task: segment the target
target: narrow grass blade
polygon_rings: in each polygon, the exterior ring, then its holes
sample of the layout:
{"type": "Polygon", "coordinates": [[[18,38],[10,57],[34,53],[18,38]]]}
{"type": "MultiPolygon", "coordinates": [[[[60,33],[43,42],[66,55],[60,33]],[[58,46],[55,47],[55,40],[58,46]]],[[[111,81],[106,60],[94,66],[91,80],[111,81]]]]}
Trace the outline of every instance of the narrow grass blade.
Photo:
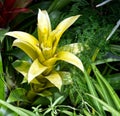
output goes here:
{"type": "MultiPolygon", "coordinates": [[[[85,78],[87,83],[90,94],[96,97],[98,97],[97,93],[93,84],[92,79],[91,81],[90,76],[88,76],[87,72],[84,71],[85,78]]],[[[97,111],[98,112],[103,116],[105,116],[105,113],[102,107],[99,103],[99,102],[93,99],[92,98],[92,102],[95,107],[95,108],[97,111]]]]}
{"type": "MultiPolygon", "coordinates": [[[[0,104],[10,109],[11,110],[16,113],[19,114],[20,116],[30,116],[30,115],[29,115],[26,113],[20,110],[20,109],[18,109],[18,107],[16,107],[2,100],[0,100],[0,104]]],[[[31,116],[32,116],[32,115],[31,116]]]]}
{"type": "Polygon", "coordinates": [[[120,112],[115,109],[103,101],[96,97],[92,95],[88,94],[87,95],[89,96],[100,103],[101,104],[107,109],[107,111],[111,112],[111,113],[115,115],[113,116],[120,116],[120,112]]]}
{"type": "Polygon", "coordinates": [[[120,100],[118,96],[111,86],[110,85],[103,77],[100,73],[99,71],[93,63],[92,66],[92,67],[98,81],[98,82],[102,89],[101,89],[105,97],[106,102],[112,107],[116,108],[119,112],[120,109],[120,100]]]}

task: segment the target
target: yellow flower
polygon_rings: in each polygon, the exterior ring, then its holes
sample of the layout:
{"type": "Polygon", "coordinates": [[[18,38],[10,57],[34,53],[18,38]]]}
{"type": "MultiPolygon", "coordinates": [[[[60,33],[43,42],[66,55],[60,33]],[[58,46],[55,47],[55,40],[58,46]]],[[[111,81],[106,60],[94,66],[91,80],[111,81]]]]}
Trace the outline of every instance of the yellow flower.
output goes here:
{"type": "MultiPolygon", "coordinates": [[[[59,23],[57,27],[53,30],[51,29],[51,25],[49,16],[46,10],[42,10],[42,12],[39,8],[38,18],[38,22],[37,26],[38,32],[38,39],[33,36],[32,35],[25,32],[17,31],[9,32],[5,34],[18,39],[14,40],[13,45],[14,46],[18,47],[24,51],[32,60],[33,61],[28,70],[26,73],[27,75],[27,79],[29,83],[32,82],[34,83],[37,77],[43,78],[43,77],[47,79],[55,86],[60,89],[62,85],[62,80],[58,72],[54,70],[54,66],[57,60],[62,60],[69,63],[74,65],[80,69],[82,71],[84,71],[84,68],[80,59],[73,54],[69,52],[65,51],[61,51],[57,52],[57,47],[60,39],[63,33],[78,19],[80,15],[72,16],[63,20],[61,23],[59,23]]],[[[22,69],[18,68],[20,69],[17,70],[25,76],[21,71],[22,69]]]]}

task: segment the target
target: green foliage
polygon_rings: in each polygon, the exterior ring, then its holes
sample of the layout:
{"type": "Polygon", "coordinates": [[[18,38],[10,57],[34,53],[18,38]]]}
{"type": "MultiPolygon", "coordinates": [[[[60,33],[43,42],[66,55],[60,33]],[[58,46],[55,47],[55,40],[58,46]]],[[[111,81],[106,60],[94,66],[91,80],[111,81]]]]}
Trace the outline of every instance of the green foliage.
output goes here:
{"type": "Polygon", "coordinates": [[[2,43],[4,39],[5,35],[4,34],[9,30],[7,29],[0,29],[0,91],[1,95],[0,93],[0,99],[4,100],[5,98],[5,82],[4,77],[3,66],[3,62],[1,54],[2,50],[2,43]]]}
{"type": "MultiPolygon", "coordinates": [[[[20,14],[9,24],[10,28],[9,29],[10,31],[19,30],[27,32],[33,35],[37,38],[36,20],[38,9],[45,9],[49,12],[52,28],[54,30],[57,24],[67,17],[80,14],[81,16],[63,35],[60,41],[58,51],[67,50],[73,53],[79,57],[84,65],[86,71],[83,73],[75,67],[62,61],[61,62],[57,62],[55,67],[57,71],[60,70],[65,72],[58,73],[63,76],[62,80],[64,84],[62,87],[61,91],[59,91],[55,88],[48,88],[44,91],[39,88],[44,84],[42,83],[39,85],[34,86],[33,84],[29,85],[26,80],[27,75],[26,71],[29,67],[32,62],[30,58],[19,49],[15,47],[11,48],[13,42],[13,38],[8,37],[4,37],[3,31],[0,30],[0,38],[2,41],[0,48],[2,48],[1,54],[0,65],[0,76],[3,78],[0,81],[0,90],[0,99],[5,99],[5,101],[0,100],[1,107],[0,112],[0,116],[8,115],[15,116],[19,115],[28,116],[54,116],[58,115],[65,116],[105,116],[115,116],[119,115],[120,109],[120,87],[119,89],[120,83],[120,68],[120,49],[119,28],[114,28],[116,24],[119,19],[120,14],[120,10],[119,6],[120,2],[119,0],[112,1],[108,3],[103,6],[95,8],[95,6],[102,2],[99,0],[60,0],[34,0],[28,7],[32,10],[28,13],[20,14]],[[21,67],[21,74],[17,71],[20,65],[21,67]],[[109,35],[113,29],[114,34],[109,35]],[[110,35],[110,39],[106,40],[110,35]],[[24,67],[20,64],[25,64],[24,67]],[[5,87],[6,91],[4,91],[4,85],[5,87]],[[15,66],[16,70],[13,68],[15,66]]],[[[44,80],[40,81],[43,82],[44,80]]]]}

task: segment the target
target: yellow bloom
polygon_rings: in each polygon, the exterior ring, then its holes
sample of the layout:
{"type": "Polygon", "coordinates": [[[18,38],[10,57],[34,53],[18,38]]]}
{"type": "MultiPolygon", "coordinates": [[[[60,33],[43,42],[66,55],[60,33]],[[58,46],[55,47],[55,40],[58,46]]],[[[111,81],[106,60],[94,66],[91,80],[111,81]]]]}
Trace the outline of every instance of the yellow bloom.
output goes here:
{"type": "MultiPolygon", "coordinates": [[[[53,30],[51,29],[51,25],[49,16],[46,10],[42,10],[42,12],[39,8],[38,19],[38,23],[37,27],[38,31],[38,39],[33,36],[32,35],[25,32],[17,31],[9,32],[5,34],[8,35],[12,37],[17,38],[13,43],[13,46],[19,47],[21,49],[33,60],[33,62],[28,70],[27,74],[28,82],[34,82],[35,79],[41,75],[45,78],[47,79],[54,85],[58,88],[60,89],[62,84],[62,80],[58,72],[54,70],[54,66],[56,62],[56,61],[61,60],[72,64],[79,68],[82,71],[84,71],[84,68],[80,59],[73,54],[69,52],[65,51],[61,51],[57,52],[57,47],[60,39],[63,33],[78,19],[80,15],[72,16],[63,20],[61,23],[59,23],[57,27],[53,30]]],[[[20,72],[20,67],[18,71],[20,72]]]]}

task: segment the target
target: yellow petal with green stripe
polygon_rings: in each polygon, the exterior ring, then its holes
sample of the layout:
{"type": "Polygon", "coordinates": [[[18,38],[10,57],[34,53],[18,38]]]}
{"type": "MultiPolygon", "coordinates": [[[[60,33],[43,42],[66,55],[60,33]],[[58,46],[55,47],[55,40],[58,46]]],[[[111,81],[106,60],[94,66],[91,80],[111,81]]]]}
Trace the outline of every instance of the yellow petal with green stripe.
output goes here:
{"type": "Polygon", "coordinates": [[[21,48],[23,50],[24,48],[24,53],[25,51],[28,55],[29,53],[29,56],[33,59],[35,58],[32,58],[35,56],[33,52],[32,52],[33,51],[35,51],[35,55],[37,51],[38,56],[42,58],[41,59],[40,58],[41,62],[45,60],[45,59],[42,54],[41,49],[39,47],[39,41],[33,36],[32,35],[25,32],[19,31],[15,31],[13,32],[9,32],[5,34],[8,35],[12,37],[17,38],[17,40],[15,40],[14,44],[13,42],[13,46],[18,46],[16,47],[21,46],[23,46],[18,44],[21,43],[19,44],[23,43],[22,44],[24,43],[24,47],[22,48],[23,47],[18,47],[21,48]],[[32,55],[30,52],[30,51],[29,51],[28,52],[29,48],[32,48],[30,50],[33,50],[31,51],[33,54],[33,57],[32,55]],[[25,44],[27,44],[27,45],[25,49],[25,44]],[[29,47],[27,48],[28,45],[29,47]]]}
{"type": "Polygon", "coordinates": [[[78,19],[80,15],[75,15],[77,16],[72,16],[63,20],[61,23],[59,23],[55,30],[57,30],[56,36],[56,40],[54,46],[54,50],[53,51],[55,52],[60,38],[65,31],[78,19]]]}
{"type": "Polygon", "coordinates": [[[84,68],[83,65],[81,61],[78,57],[73,54],[69,52],[63,51],[62,51],[58,53],[57,52],[56,56],[58,60],[62,60],[71,64],[72,64],[77,67],[83,72],[84,72],[84,68]]]}
{"type": "Polygon", "coordinates": [[[37,58],[35,61],[34,59],[34,61],[30,67],[29,71],[28,72],[28,83],[29,83],[38,76],[44,72],[47,68],[47,67],[41,64],[37,58]]]}
{"type": "Polygon", "coordinates": [[[19,48],[25,52],[32,60],[35,60],[38,56],[38,54],[36,50],[35,51],[35,47],[24,41],[22,41],[18,39],[16,39],[15,41],[14,39],[13,46],[15,46],[19,48]]]}
{"type": "Polygon", "coordinates": [[[35,46],[39,46],[39,42],[35,37],[28,33],[20,31],[12,31],[14,32],[10,32],[6,33],[6,35],[16,38],[29,43],[34,45],[35,46]]]}
{"type": "Polygon", "coordinates": [[[51,31],[51,25],[50,21],[49,16],[46,10],[42,10],[42,12],[39,8],[38,17],[38,35],[40,44],[45,41],[47,41],[47,39],[51,31]]]}
{"type": "Polygon", "coordinates": [[[44,77],[47,79],[60,90],[62,85],[62,80],[60,75],[58,74],[60,73],[58,73],[54,71],[49,75],[44,77]]]}
{"type": "Polygon", "coordinates": [[[44,55],[45,58],[47,59],[51,58],[54,54],[53,53],[53,48],[56,36],[57,31],[55,30],[51,32],[49,36],[47,41],[43,41],[45,42],[41,44],[42,51],[44,55]]]}

